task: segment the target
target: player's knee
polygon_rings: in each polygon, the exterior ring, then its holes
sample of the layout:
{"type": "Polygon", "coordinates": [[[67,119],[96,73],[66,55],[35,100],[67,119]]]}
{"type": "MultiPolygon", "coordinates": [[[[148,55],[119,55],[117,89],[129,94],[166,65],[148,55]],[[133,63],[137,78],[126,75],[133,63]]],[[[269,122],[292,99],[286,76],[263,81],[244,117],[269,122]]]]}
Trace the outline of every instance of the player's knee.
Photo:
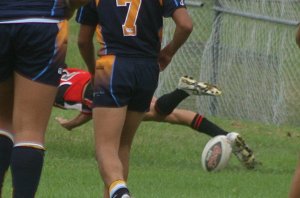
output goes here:
{"type": "Polygon", "coordinates": [[[161,116],[166,116],[170,114],[171,112],[172,114],[173,109],[169,108],[168,109],[168,105],[166,105],[164,100],[160,100],[158,99],[155,104],[154,108],[157,114],[161,116]]]}

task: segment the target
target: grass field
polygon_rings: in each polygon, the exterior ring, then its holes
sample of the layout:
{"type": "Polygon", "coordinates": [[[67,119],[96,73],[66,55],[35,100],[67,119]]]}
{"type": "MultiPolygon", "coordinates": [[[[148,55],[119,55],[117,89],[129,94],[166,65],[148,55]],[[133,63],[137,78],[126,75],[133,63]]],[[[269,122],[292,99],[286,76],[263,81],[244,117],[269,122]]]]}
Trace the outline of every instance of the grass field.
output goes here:
{"type": "MultiPolygon", "coordinates": [[[[139,129],[134,142],[131,161],[131,170],[128,184],[135,198],[213,198],[282,198],[287,196],[292,175],[297,161],[299,150],[299,128],[287,127],[275,127],[254,123],[214,118],[209,118],[225,129],[239,131],[254,150],[257,158],[263,165],[255,170],[245,170],[233,155],[227,168],[219,173],[207,173],[202,170],[200,163],[200,156],[203,148],[209,137],[198,133],[186,127],[154,122],[144,122],[139,129]]],[[[54,121],[54,117],[59,115],[71,118],[76,112],[54,109],[47,134],[47,150],[42,178],[37,195],[38,198],[91,198],[102,197],[102,185],[94,157],[92,125],[89,123],[70,132],[63,129],[54,121]]],[[[4,193],[3,198],[11,197],[11,179],[9,173],[4,186],[4,193]]]]}
{"type": "MultiPolygon", "coordinates": [[[[202,170],[200,160],[202,150],[209,137],[198,133],[187,127],[151,122],[144,122],[138,130],[133,146],[129,179],[128,184],[135,198],[255,198],[282,198],[287,197],[292,176],[298,159],[299,151],[300,127],[284,126],[279,127],[250,122],[244,122],[237,120],[229,120],[224,118],[208,117],[213,121],[228,131],[239,131],[254,151],[257,159],[264,164],[255,170],[245,170],[233,155],[226,170],[215,173],[207,173],[202,170]]],[[[92,127],[91,122],[70,132],[62,128],[54,121],[54,117],[59,115],[70,118],[76,114],[76,112],[54,109],[49,125],[47,133],[45,165],[36,198],[91,198],[102,197],[102,184],[94,157],[94,147],[92,127]]],[[[83,63],[76,47],[76,36],[77,26],[71,22],[72,33],[70,39],[67,61],[71,66],[82,67],[83,63]]],[[[5,181],[3,198],[11,197],[11,178],[9,173],[5,181]]]]}

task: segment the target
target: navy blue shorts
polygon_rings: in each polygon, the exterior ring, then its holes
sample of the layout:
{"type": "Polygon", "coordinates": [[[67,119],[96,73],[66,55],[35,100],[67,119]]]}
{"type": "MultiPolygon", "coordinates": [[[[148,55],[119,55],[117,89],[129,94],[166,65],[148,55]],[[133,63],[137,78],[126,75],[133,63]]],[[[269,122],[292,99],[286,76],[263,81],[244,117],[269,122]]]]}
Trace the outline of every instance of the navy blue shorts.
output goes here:
{"type": "Polygon", "coordinates": [[[155,90],[157,88],[159,72],[159,66],[156,59],[138,58],[133,58],[117,57],[113,55],[107,55],[99,58],[96,63],[96,68],[94,84],[94,98],[93,103],[94,107],[117,107],[128,106],[128,110],[141,112],[145,112],[149,110],[150,103],[155,90]]]}
{"type": "Polygon", "coordinates": [[[13,75],[14,71],[25,77],[32,80],[46,84],[57,86],[59,83],[61,75],[61,68],[64,67],[64,63],[67,47],[67,43],[68,25],[66,21],[58,23],[27,23],[5,24],[0,24],[0,41],[1,45],[0,50],[0,83],[13,75]]]}

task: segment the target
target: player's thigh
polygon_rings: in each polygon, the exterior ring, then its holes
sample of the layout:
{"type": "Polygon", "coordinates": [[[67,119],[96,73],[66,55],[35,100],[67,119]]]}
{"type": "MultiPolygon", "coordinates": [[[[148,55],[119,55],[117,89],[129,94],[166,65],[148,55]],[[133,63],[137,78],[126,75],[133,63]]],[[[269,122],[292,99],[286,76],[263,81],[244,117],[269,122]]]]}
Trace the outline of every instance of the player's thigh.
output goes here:
{"type": "Polygon", "coordinates": [[[52,107],[57,90],[58,89],[54,86],[36,82],[28,79],[16,73],[15,76],[15,93],[14,102],[13,119],[13,123],[15,134],[15,138],[16,142],[23,141],[32,141],[40,143],[44,143],[44,135],[48,122],[51,112],[52,107]]]}
{"type": "Polygon", "coordinates": [[[108,149],[106,148],[112,149],[117,152],[119,148],[119,145],[122,132],[126,116],[127,107],[125,106],[123,107],[116,108],[108,107],[99,107],[93,108],[93,119],[95,134],[96,148],[99,149],[103,148],[108,149]]]}
{"type": "Polygon", "coordinates": [[[135,134],[137,129],[139,126],[145,114],[144,112],[128,111],[127,110],[126,119],[124,123],[121,139],[121,144],[120,142],[121,147],[123,147],[130,150],[130,147],[135,134]],[[126,148],[127,147],[129,148],[126,148]]]}
{"type": "Polygon", "coordinates": [[[149,111],[146,112],[144,116],[143,121],[154,121],[156,120],[156,116],[157,114],[155,109],[155,105],[157,100],[157,98],[153,96],[151,101],[149,111]]]}
{"type": "Polygon", "coordinates": [[[66,50],[66,28],[64,23],[60,23],[58,24],[16,24],[15,29],[18,34],[15,37],[15,46],[14,51],[16,58],[14,63],[15,79],[14,109],[13,116],[13,120],[14,130],[16,134],[16,141],[32,141],[43,142],[44,136],[54,100],[61,75],[59,72],[64,65],[64,62],[66,50]]]}
{"type": "MultiPolygon", "coordinates": [[[[94,118],[102,116],[100,121],[94,121],[97,128],[101,127],[102,128],[107,127],[116,129],[118,131],[122,130],[122,137],[124,145],[126,144],[130,145],[136,130],[140,122],[143,118],[144,112],[148,110],[154,92],[157,85],[159,69],[157,61],[153,59],[117,57],[110,55],[101,57],[97,60],[94,84],[95,93],[94,94],[94,108],[93,112],[94,118]],[[103,111],[104,109],[122,109],[122,107],[126,107],[127,114],[109,114],[109,116],[103,111]],[[107,125],[112,122],[116,126],[101,126],[100,122],[107,125]],[[120,118],[126,116],[126,120],[121,121],[120,118]],[[119,116],[119,118],[111,117],[112,116],[119,116]],[[99,112],[96,115],[95,112],[99,112]]],[[[113,112],[118,112],[117,110],[113,112]]]]}

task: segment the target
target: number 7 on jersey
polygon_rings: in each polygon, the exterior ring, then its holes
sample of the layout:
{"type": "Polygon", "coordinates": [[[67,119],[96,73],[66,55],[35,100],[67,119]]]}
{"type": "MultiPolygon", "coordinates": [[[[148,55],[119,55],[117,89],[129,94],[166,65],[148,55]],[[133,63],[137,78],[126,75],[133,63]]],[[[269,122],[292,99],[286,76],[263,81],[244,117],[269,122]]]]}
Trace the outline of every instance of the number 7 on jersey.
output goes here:
{"type": "Polygon", "coordinates": [[[124,36],[136,36],[137,34],[136,22],[140,8],[140,7],[142,0],[116,0],[116,4],[118,7],[123,6],[127,6],[128,3],[129,5],[129,7],[125,21],[122,26],[124,36]]]}

